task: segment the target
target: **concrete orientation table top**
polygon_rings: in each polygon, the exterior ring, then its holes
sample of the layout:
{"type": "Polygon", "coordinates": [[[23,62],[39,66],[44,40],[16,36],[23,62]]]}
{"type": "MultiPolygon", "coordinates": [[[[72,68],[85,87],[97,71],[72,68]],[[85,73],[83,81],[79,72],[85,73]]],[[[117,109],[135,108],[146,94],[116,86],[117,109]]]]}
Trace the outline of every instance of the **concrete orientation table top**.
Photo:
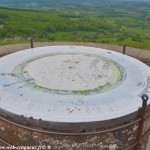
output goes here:
{"type": "Polygon", "coordinates": [[[101,122],[118,118],[132,114],[137,111],[142,104],[141,95],[147,93],[150,97],[150,68],[143,63],[131,57],[119,53],[104,49],[98,48],[79,46],[50,46],[48,47],[42,47],[29,49],[11,54],[1,58],[0,63],[0,110],[19,116],[23,115],[27,118],[32,117],[37,120],[41,119],[50,123],[80,124],[83,123],[101,122]]]}

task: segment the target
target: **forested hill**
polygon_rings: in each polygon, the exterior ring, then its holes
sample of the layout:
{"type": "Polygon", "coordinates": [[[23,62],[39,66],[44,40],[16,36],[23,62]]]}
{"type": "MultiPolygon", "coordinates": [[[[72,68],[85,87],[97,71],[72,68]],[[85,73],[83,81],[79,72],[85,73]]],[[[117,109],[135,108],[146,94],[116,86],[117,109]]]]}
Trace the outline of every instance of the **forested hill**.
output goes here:
{"type": "MultiPolygon", "coordinates": [[[[1,7],[2,6],[10,7],[14,7],[18,6],[22,7],[24,6],[29,8],[30,6],[32,7],[41,6],[41,5],[44,6],[51,7],[60,6],[64,6],[64,7],[68,6],[72,6],[85,5],[85,6],[90,4],[91,5],[95,4],[93,5],[99,4],[97,5],[101,4],[100,5],[113,3],[117,3],[120,1],[118,0],[0,0],[1,7]]],[[[124,1],[129,1],[127,0],[121,0],[124,1]]]]}
{"type": "Polygon", "coordinates": [[[126,43],[128,46],[141,48],[150,50],[150,0],[0,0],[0,45],[22,42],[27,42],[28,37],[32,37],[36,41],[72,41],[89,42],[106,43],[113,44],[122,45],[126,43]]]}
{"type": "Polygon", "coordinates": [[[103,11],[108,12],[106,11],[117,9],[115,8],[120,8],[128,10],[129,9],[134,9],[134,10],[141,6],[146,5],[150,6],[150,0],[0,0],[0,7],[9,8],[33,10],[46,11],[59,11],[67,9],[73,10],[79,11],[77,10],[84,11],[92,11],[96,12],[103,11]]]}

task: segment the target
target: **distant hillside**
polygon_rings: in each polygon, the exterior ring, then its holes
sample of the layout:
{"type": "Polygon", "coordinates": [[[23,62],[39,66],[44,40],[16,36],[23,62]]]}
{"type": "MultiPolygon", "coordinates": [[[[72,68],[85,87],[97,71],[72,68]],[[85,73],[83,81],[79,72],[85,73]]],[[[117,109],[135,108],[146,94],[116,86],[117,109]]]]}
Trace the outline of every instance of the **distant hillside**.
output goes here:
{"type": "Polygon", "coordinates": [[[0,5],[1,7],[12,8],[27,9],[42,10],[49,11],[47,10],[52,10],[54,8],[59,8],[64,7],[70,9],[68,8],[75,9],[80,9],[82,6],[82,10],[83,9],[89,8],[87,9],[93,9],[93,7],[109,5],[112,3],[114,4],[117,3],[118,0],[113,1],[113,2],[110,0],[0,0],[0,5]]]}
{"type": "Polygon", "coordinates": [[[131,8],[132,5],[132,9],[136,9],[141,6],[144,5],[148,5],[149,8],[150,4],[150,1],[148,0],[0,0],[0,7],[8,8],[23,9],[33,10],[44,11],[60,11],[65,9],[70,10],[79,11],[77,10],[84,11],[92,11],[97,12],[104,11],[106,12],[110,10],[114,10],[114,8],[121,8],[127,10],[131,8]]]}
{"type": "MultiPolygon", "coordinates": [[[[40,7],[40,5],[53,7],[54,6],[59,6],[74,5],[79,5],[94,4],[111,3],[111,0],[0,0],[1,7],[2,6],[14,7],[18,6],[23,7],[22,5],[25,5],[25,7],[33,6],[34,7],[35,5],[39,5],[40,7]]],[[[118,1],[119,0],[114,0],[113,3],[118,1]]],[[[122,0],[124,1],[126,0],[122,0]]]]}
{"type": "Polygon", "coordinates": [[[15,43],[26,42],[29,37],[31,37],[36,41],[70,41],[89,42],[106,43],[113,44],[122,45],[126,43],[128,46],[141,48],[150,50],[150,0],[0,0],[0,45],[15,43]],[[8,9],[4,9],[5,6],[8,9]]]}

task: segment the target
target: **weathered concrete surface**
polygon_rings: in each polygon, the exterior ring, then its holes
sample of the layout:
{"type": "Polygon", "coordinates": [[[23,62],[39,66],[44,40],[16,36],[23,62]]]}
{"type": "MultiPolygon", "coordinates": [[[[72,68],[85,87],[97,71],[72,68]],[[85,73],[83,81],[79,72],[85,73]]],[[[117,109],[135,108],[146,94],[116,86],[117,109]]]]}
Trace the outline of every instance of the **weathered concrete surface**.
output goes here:
{"type": "MultiPolygon", "coordinates": [[[[122,52],[122,46],[111,45],[107,44],[103,44],[87,43],[81,43],[75,42],[77,43],[71,42],[68,43],[64,42],[41,42],[43,43],[37,42],[39,43],[34,43],[34,47],[38,47],[54,45],[81,45],[86,46],[97,47],[113,50],[118,52],[122,52]]],[[[149,63],[150,59],[150,51],[147,51],[140,49],[127,47],[126,52],[126,54],[139,59],[142,60],[148,61],[149,63]]],[[[7,54],[22,50],[30,48],[30,43],[25,44],[9,45],[4,46],[0,46],[0,56],[3,56],[7,54]]],[[[147,150],[150,150],[150,139],[149,137],[148,147],[147,145],[147,150]]]]}
{"type": "MultiPolygon", "coordinates": [[[[118,120],[122,123],[125,119],[126,115],[129,115],[129,119],[127,116],[127,121],[131,119],[132,113],[137,111],[141,105],[141,98],[138,96],[145,91],[146,86],[149,90],[150,68],[144,64],[130,57],[104,49],[84,46],[64,46],[47,46],[39,48],[29,49],[13,55],[9,55],[0,59],[0,66],[1,70],[0,79],[0,84],[2,88],[0,90],[2,96],[1,97],[0,105],[2,109],[17,115],[23,115],[28,118],[32,117],[37,120],[41,119],[50,122],[51,125],[55,127],[58,125],[62,130],[62,123],[66,123],[67,129],[73,130],[78,129],[78,125],[81,127],[83,123],[87,125],[81,129],[85,130],[88,128],[94,129],[99,127],[102,122],[105,122],[105,126],[109,125],[105,121],[113,119],[118,120]],[[51,124],[55,122],[55,126],[51,124]],[[120,117],[123,117],[121,121],[120,117]],[[69,124],[73,122],[73,125],[69,124]]],[[[110,123],[112,127],[112,121],[110,123]]]]}

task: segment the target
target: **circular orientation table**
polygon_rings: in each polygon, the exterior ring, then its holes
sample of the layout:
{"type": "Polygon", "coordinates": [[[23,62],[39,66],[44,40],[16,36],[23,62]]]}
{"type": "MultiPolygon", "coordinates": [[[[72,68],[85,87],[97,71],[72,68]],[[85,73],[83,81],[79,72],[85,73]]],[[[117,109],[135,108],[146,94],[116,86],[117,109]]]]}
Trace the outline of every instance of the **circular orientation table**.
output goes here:
{"type": "Polygon", "coordinates": [[[104,49],[98,48],[79,46],[50,46],[48,47],[42,47],[29,49],[11,54],[1,58],[0,63],[0,113],[6,115],[15,117],[19,120],[23,115],[25,119],[32,118],[34,122],[39,120],[49,126],[56,128],[61,128],[78,129],[78,127],[83,128],[96,128],[101,125],[108,127],[109,123],[116,124],[120,122],[132,119],[135,115],[142,104],[141,95],[146,94],[150,96],[150,68],[143,63],[131,57],[119,53],[104,49]]]}

